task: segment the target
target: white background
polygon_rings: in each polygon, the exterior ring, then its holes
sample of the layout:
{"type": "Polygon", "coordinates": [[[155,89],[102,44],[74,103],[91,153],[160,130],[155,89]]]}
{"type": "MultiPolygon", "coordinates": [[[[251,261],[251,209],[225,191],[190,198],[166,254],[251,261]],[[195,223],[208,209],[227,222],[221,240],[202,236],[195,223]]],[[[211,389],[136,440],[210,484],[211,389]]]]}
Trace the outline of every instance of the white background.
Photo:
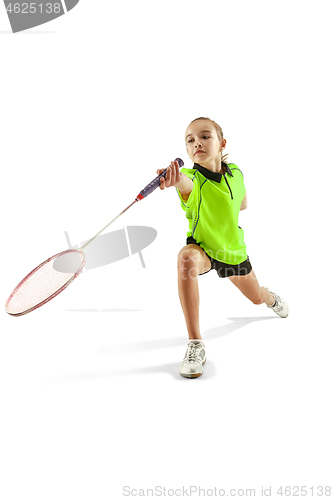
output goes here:
{"type": "Polygon", "coordinates": [[[140,190],[177,156],[191,169],[183,138],[189,121],[204,115],[221,124],[227,143],[228,161],[236,163],[243,172],[248,196],[248,208],[240,213],[239,224],[244,230],[248,254],[260,284],[269,287],[288,301],[292,313],[283,320],[264,305],[253,305],[228,279],[219,279],[214,271],[200,278],[200,324],[208,358],[203,376],[190,381],[177,373],[186,349],[187,331],[177,291],[177,253],[185,245],[187,222],[174,189],[158,191],[134,206],[113,224],[114,231],[126,225],[145,225],[157,229],[157,239],[143,253],[146,269],[141,266],[138,255],[83,274],[62,295],[30,314],[16,318],[1,312],[0,355],[1,383],[1,468],[0,497],[6,500],[23,499],[102,500],[123,498],[123,486],[138,490],[161,486],[170,489],[193,486],[222,489],[256,488],[256,496],[261,497],[261,487],[272,487],[272,497],[279,486],[304,486],[312,487],[332,485],[332,328],[330,323],[332,262],[331,212],[332,174],[332,13],[331,2],[285,1],[157,1],[91,2],[82,0],[74,10],[48,24],[13,35],[4,8],[0,8],[1,75],[0,84],[2,274],[0,284],[3,303],[20,280],[44,259],[68,247],[63,233],[68,230],[72,244],[88,239],[132,202],[140,190]]]}

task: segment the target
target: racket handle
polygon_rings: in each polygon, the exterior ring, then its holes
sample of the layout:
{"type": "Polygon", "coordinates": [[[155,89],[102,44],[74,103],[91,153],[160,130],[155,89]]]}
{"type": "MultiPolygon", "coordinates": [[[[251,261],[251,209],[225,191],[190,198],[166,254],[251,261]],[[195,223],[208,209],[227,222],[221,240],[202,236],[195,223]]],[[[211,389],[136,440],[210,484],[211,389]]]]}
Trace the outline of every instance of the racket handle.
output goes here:
{"type": "MultiPolygon", "coordinates": [[[[167,169],[166,169],[146,186],[139,194],[136,198],[136,202],[137,201],[141,200],[146,197],[154,191],[160,184],[160,178],[163,177],[165,178],[167,171],[167,169]]],[[[179,167],[183,167],[184,163],[182,159],[176,157],[175,161],[178,161],[179,167]]]]}

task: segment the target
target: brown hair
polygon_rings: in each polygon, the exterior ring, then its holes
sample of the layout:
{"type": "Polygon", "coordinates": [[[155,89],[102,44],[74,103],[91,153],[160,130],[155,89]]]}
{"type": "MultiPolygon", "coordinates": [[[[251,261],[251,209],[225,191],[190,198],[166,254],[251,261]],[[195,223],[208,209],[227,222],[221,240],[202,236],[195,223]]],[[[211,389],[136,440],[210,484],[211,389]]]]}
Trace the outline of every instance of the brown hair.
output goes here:
{"type": "MultiPolygon", "coordinates": [[[[206,120],[210,121],[213,125],[216,131],[218,138],[220,142],[223,140],[223,132],[221,127],[214,121],[207,117],[200,117],[195,119],[190,123],[192,123],[198,120],[206,120]]],[[[224,154],[226,155],[221,156],[221,160],[223,163],[227,163],[225,161],[228,156],[228,154],[224,154]]],[[[222,166],[225,174],[226,168],[223,164],[222,166]]]]}

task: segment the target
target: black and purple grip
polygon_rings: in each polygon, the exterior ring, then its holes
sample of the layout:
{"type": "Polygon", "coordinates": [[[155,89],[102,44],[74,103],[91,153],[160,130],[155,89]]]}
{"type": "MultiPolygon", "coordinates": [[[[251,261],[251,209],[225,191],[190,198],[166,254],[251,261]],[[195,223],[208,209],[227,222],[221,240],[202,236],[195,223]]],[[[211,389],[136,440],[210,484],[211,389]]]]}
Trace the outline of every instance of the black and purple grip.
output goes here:
{"type": "MultiPolygon", "coordinates": [[[[166,169],[160,174],[143,189],[136,198],[137,202],[138,201],[146,197],[154,191],[160,184],[160,178],[163,177],[165,178],[167,171],[167,169],[166,169]]],[[[183,167],[184,163],[182,159],[176,157],[175,161],[178,161],[179,167],[183,167]]]]}

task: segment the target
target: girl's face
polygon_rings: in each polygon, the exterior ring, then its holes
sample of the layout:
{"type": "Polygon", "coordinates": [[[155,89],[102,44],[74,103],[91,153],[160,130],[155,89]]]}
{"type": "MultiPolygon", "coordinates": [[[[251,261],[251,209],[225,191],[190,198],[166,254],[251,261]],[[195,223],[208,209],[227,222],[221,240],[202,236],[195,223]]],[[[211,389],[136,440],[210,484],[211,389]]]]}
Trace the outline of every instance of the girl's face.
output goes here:
{"type": "Polygon", "coordinates": [[[224,139],[220,142],[214,125],[209,120],[198,120],[189,125],[186,131],[185,137],[187,152],[193,162],[201,164],[208,164],[212,162],[221,161],[221,151],[225,148],[226,140],[224,139]]]}

